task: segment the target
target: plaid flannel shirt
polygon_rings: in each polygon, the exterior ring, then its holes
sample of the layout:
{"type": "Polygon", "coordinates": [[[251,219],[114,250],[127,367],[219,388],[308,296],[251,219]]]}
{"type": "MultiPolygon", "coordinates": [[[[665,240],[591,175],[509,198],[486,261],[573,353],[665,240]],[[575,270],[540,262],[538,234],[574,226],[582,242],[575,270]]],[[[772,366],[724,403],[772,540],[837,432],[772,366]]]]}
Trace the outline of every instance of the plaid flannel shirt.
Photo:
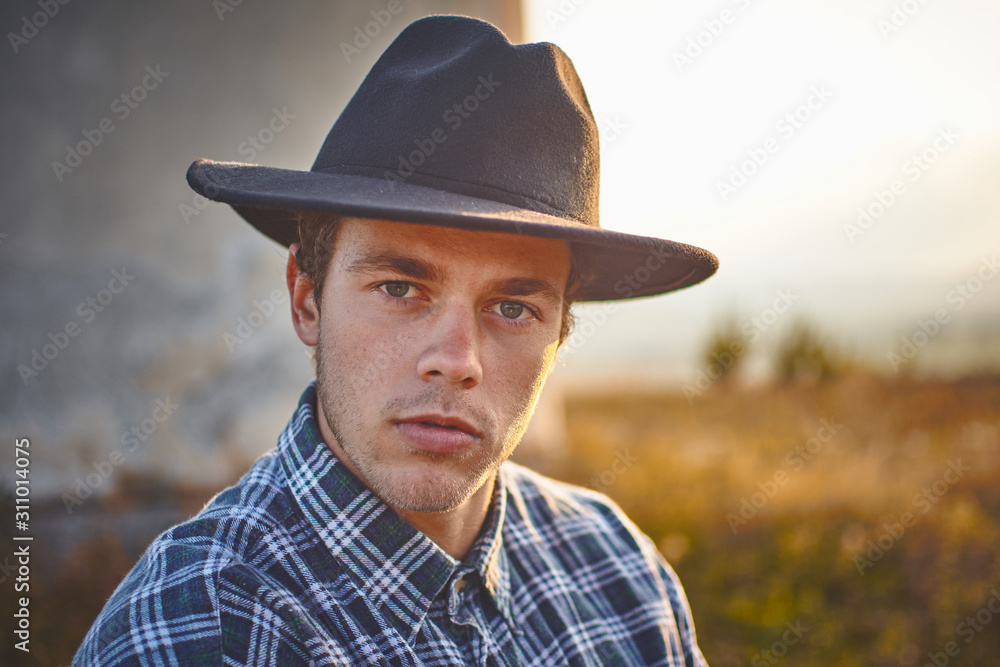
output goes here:
{"type": "Polygon", "coordinates": [[[237,484],[216,496],[199,515],[159,536],[111,597],[76,654],[73,665],[281,665],[504,665],[553,666],[704,665],[681,584],[650,541],[607,497],[552,480],[510,462],[501,465],[485,525],[465,560],[457,561],[399,517],[342,465],[323,442],[314,419],[315,388],[309,385],[275,449],[261,457],[237,484]]]}

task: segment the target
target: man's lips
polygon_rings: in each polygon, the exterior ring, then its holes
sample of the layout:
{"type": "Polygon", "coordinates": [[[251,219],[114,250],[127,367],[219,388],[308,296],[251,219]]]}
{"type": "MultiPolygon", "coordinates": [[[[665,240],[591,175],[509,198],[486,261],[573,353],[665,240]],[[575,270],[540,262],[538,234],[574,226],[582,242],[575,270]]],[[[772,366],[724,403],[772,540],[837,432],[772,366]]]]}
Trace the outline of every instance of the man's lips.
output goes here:
{"type": "Polygon", "coordinates": [[[393,427],[412,447],[430,452],[443,454],[456,453],[475,445],[481,438],[480,432],[470,424],[460,418],[434,414],[424,414],[393,421],[393,427]]]}

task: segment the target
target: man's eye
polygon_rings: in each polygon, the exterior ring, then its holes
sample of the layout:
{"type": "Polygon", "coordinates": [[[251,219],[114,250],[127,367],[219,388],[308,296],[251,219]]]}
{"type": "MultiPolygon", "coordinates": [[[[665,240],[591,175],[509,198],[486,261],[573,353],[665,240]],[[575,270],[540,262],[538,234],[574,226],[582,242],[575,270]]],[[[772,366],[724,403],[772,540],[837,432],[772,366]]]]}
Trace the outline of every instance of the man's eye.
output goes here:
{"type": "Polygon", "coordinates": [[[498,304],[498,309],[501,315],[509,319],[522,319],[522,316],[530,316],[531,314],[529,310],[521,303],[509,301],[505,301],[498,304]]]}
{"type": "Polygon", "coordinates": [[[384,282],[382,285],[383,290],[389,295],[393,297],[400,298],[405,297],[412,287],[410,283],[401,281],[384,282]]]}

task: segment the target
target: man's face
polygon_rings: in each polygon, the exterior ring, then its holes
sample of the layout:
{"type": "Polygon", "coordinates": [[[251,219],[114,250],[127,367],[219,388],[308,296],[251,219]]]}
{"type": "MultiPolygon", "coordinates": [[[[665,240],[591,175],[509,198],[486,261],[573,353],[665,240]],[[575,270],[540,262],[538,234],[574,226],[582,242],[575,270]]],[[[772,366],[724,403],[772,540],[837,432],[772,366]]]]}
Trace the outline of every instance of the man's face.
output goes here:
{"type": "Polygon", "coordinates": [[[317,375],[320,412],[336,441],[329,446],[381,498],[396,508],[423,512],[441,512],[456,508],[487,482],[520,441],[557,350],[570,254],[566,242],[516,235],[347,218],[341,226],[322,293],[317,350],[317,375]]]}

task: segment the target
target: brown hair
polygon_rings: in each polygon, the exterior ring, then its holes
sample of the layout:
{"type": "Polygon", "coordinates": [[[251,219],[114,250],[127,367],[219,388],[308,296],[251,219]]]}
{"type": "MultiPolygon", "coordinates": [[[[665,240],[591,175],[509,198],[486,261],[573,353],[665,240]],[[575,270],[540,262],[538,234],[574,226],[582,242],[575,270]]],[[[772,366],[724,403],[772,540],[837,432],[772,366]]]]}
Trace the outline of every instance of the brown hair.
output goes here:
{"type": "Polygon", "coordinates": [[[303,211],[298,214],[298,232],[300,247],[295,255],[296,266],[301,273],[312,282],[315,303],[318,311],[320,307],[322,291],[333,251],[334,243],[340,227],[341,217],[325,213],[303,211]]]}
{"type": "MultiPolygon", "coordinates": [[[[322,291],[337,235],[342,218],[334,214],[319,212],[303,211],[298,214],[297,224],[300,247],[295,256],[295,262],[300,272],[312,282],[316,306],[319,311],[321,301],[322,291]]],[[[591,280],[593,274],[591,270],[591,254],[586,247],[570,243],[570,271],[564,296],[559,344],[563,343],[571,333],[575,320],[570,308],[579,290],[591,280]]]]}

